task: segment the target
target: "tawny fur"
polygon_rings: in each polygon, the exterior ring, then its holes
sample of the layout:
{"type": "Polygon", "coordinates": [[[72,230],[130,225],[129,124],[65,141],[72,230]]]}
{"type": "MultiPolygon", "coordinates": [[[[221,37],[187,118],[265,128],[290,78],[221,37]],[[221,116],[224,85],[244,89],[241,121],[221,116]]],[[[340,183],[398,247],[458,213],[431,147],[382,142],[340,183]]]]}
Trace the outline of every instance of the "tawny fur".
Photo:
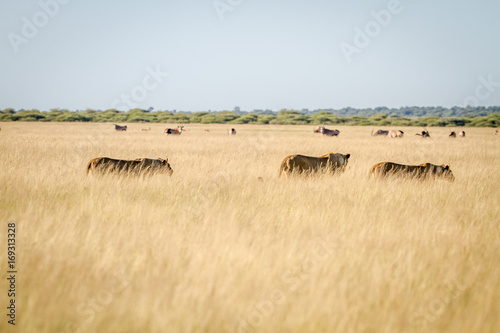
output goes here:
{"type": "Polygon", "coordinates": [[[168,160],[142,158],[134,160],[122,160],[103,157],[95,158],[89,161],[86,169],[88,174],[92,172],[105,173],[139,174],[163,173],[167,173],[171,175],[173,171],[170,166],[168,160]]]}
{"type": "Polygon", "coordinates": [[[328,153],[319,157],[315,157],[300,155],[292,155],[288,156],[282,161],[279,172],[279,175],[287,176],[293,173],[302,173],[306,172],[311,173],[322,171],[329,171],[333,173],[343,171],[347,164],[350,155],[328,153]]]}
{"type": "Polygon", "coordinates": [[[376,178],[381,178],[389,176],[399,176],[422,179],[434,177],[439,178],[443,178],[453,182],[456,179],[448,165],[434,165],[430,163],[427,163],[419,165],[405,165],[389,162],[383,162],[375,165],[370,169],[370,174],[376,178]]]}

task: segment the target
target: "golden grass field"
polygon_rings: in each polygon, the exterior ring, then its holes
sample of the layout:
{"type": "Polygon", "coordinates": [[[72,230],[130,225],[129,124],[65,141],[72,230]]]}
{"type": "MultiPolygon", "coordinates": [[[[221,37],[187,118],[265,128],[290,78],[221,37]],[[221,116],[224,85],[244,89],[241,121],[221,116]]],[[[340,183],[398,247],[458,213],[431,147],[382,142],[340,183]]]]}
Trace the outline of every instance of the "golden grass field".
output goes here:
{"type": "Polygon", "coordinates": [[[7,222],[16,222],[18,275],[16,328],[7,324],[6,244],[1,253],[2,281],[0,285],[3,312],[0,331],[33,332],[500,332],[500,139],[491,128],[466,128],[466,138],[449,139],[449,128],[430,128],[430,140],[413,135],[421,128],[401,128],[406,134],[401,140],[370,136],[371,127],[337,127],[341,133],[337,139],[313,133],[313,126],[219,125],[186,124],[187,131],[178,137],[162,135],[165,124],[129,124],[128,132],[116,132],[111,123],[0,123],[0,214],[2,239],[7,239],[7,222]],[[89,159],[102,156],[126,159],[167,157],[175,173],[148,177],[87,176],[84,169],[89,159]],[[278,179],[278,169],[283,158],[290,154],[321,155],[331,152],[352,154],[344,174],[278,179]],[[450,164],[457,181],[375,180],[368,177],[369,167],[383,160],[409,164],[450,164]],[[229,126],[237,129],[237,136],[227,136],[229,126]]]}

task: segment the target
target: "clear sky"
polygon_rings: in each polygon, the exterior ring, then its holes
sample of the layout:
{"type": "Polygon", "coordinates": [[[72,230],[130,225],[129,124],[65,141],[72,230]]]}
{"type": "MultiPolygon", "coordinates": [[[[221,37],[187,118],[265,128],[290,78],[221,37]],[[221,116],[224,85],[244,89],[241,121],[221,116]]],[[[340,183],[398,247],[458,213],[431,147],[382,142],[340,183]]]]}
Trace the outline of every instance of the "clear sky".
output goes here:
{"type": "Polygon", "coordinates": [[[386,106],[391,107],[411,106],[500,105],[500,0],[358,0],[151,0],[147,1],[117,0],[60,0],[16,1],[0,0],[0,108],[48,110],[52,108],[85,109],[128,109],[136,107],[160,110],[232,110],[236,106],[248,111],[255,109],[303,109],[386,106]]]}

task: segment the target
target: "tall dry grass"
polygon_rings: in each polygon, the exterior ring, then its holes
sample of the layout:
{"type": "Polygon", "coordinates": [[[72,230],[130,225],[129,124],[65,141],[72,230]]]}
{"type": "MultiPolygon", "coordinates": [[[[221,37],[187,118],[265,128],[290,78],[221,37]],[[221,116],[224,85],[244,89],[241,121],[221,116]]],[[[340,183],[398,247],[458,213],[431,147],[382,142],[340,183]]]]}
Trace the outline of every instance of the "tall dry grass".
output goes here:
{"type": "MultiPolygon", "coordinates": [[[[162,132],[166,125],[152,124],[149,133],[139,130],[145,125],[131,124],[128,132],[115,132],[110,124],[2,123],[0,135],[0,214],[2,239],[6,239],[6,221],[16,221],[18,228],[18,332],[425,332],[500,332],[500,228],[500,176],[498,171],[500,140],[491,129],[466,129],[467,138],[448,139],[448,129],[431,128],[432,139],[422,139],[414,135],[419,128],[404,128],[405,139],[373,138],[368,127],[340,127],[340,138],[328,138],[312,132],[312,126],[234,126],[239,134],[228,137],[226,125],[189,125],[181,137],[165,137],[162,132]],[[85,166],[89,159],[102,156],[126,159],[168,157],[175,174],[149,177],[86,177],[85,166]],[[348,169],[343,175],[278,179],[280,161],[289,154],[321,155],[330,152],[351,153],[348,169]],[[370,166],[383,161],[417,164],[427,162],[450,165],[457,181],[413,181],[402,179],[375,181],[367,176],[370,166]]],[[[6,266],[6,249],[0,258],[1,268],[6,266]]],[[[8,327],[5,317],[0,324],[1,331],[8,327]]],[[[8,288],[2,277],[2,295],[8,288]]]]}

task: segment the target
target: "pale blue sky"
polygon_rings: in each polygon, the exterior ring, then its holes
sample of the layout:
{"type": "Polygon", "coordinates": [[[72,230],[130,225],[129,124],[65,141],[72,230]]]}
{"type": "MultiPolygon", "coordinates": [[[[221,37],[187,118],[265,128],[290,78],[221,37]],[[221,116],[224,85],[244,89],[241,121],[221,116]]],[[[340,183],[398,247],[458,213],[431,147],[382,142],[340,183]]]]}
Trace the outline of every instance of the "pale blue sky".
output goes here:
{"type": "Polygon", "coordinates": [[[123,110],[135,107],[147,108],[151,106],[158,110],[231,110],[238,105],[242,110],[291,108],[303,109],[355,107],[446,106],[469,104],[500,105],[500,1],[426,0],[353,1],[321,0],[224,0],[132,1],[60,0],[16,1],[0,0],[0,108],[31,109],[67,108],[71,110],[90,108],[99,109],[117,108],[123,110]]]}

